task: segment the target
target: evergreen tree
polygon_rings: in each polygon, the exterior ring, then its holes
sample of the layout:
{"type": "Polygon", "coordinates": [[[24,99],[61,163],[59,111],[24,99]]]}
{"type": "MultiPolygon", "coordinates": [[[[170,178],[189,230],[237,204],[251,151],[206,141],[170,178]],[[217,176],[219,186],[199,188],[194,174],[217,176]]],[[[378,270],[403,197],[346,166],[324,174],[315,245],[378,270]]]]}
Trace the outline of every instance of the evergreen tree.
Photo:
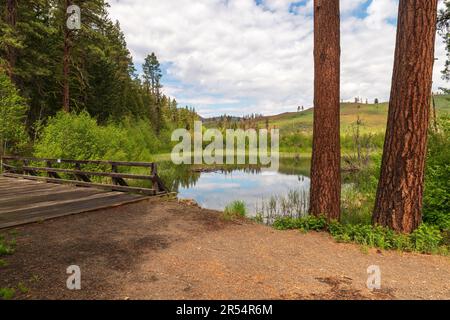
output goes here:
{"type": "Polygon", "coordinates": [[[163,126],[162,107],[162,103],[161,90],[162,86],[161,83],[162,73],[159,62],[155,54],[156,53],[152,53],[145,58],[145,62],[143,66],[143,73],[144,85],[146,89],[154,98],[153,105],[150,112],[152,121],[157,134],[159,134],[163,126]]]}

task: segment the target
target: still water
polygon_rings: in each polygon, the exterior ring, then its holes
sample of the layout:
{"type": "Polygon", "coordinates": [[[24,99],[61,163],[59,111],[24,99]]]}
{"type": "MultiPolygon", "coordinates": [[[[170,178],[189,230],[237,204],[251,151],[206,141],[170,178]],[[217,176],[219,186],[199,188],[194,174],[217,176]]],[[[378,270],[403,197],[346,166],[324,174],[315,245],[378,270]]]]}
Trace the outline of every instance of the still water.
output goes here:
{"type": "Polygon", "coordinates": [[[240,200],[246,203],[249,215],[254,215],[264,202],[274,196],[285,196],[291,191],[296,191],[304,196],[308,194],[310,182],[309,176],[309,159],[281,159],[280,164],[280,168],[276,171],[269,168],[255,167],[249,168],[244,167],[224,168],[218,169],[203,167],[201,169],[190,167],[178,168],[173,175],[170,182],[172,190],[177,191],[179,199],[194,199],[201,207],[209,209],[222,210],[233,201],[240,200]]]}

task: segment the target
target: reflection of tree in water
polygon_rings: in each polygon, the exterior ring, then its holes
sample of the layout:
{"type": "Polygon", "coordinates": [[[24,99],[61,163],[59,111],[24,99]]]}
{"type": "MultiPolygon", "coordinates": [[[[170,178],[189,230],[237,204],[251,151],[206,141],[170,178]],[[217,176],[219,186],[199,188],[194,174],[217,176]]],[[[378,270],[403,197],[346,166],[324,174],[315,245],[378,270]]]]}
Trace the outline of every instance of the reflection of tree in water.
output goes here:
{"type": "MultiPolygon", "coordinates": [[[[158,172],[165,185],[173,192],[178,192],[180,188],[189,188],[195,186],[203,172],[215,172],[228,175],[238,172],[242,172],[250,174],[259,174],[263,171],[261,170],[270,168],[270,165],[265,166],[258,164],[254,165],[246,164],[243,165],[239,164],[227,165],[229,164],[217,165],[176,165],[169,161],[159,163],[158,172]]],[[[279,167],[278,172],[287,175],[297,175],[300,182],[304,182],[309,173],[310,159],[288,158],[280,158],[279,167]]]]}
{"type": "Polygon", "coordinates": [[[159,166],[159,174],[161,178],[169,190],[173,192],[178,192],[180,187],[185,188],[189,188],[195,186],[200,177],[200,172],[193,172],[190,165],[175,165],[170,162],[162,162],[159,166]]]}
{"type": "Polygon", "coordinates": [[[312,161],[308,158],[299,158],[293,157],[295,158],[280,158],[279,167],[279,168],[278,172],[284,174],[290,175],[309,176],[310,174],[310,161],[312,161]]]}

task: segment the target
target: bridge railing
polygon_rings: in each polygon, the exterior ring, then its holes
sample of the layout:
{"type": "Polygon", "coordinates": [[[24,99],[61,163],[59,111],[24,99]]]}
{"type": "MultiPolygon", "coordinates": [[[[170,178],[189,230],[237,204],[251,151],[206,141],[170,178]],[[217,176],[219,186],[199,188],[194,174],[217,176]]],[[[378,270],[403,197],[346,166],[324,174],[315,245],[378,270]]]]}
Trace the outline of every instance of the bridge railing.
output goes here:
{"type": "Polygon", "coordinates": [[[2,170],[4,176],[15,177],[20,177],[33,180],[41,180],[54,183],[65,183],[88,187],[95,187],[109,190],[154,195],[169,192],[157,173],[157,164],[152,162],[132,162],[116,161],[94,160],[78,160],[39,158],[11,156],[1,156],[1,162],[2,170]],[[139,167],[148,169],[148,174],[139,174],[123,173],[118,170],[122,167],[139,167]],[[127,180],[138,180],[151,182],[152,188],[130,186],[127,180]],[[98,183],[92,182],[92,177],[106,177],[111,179],[111,184],[98,183]],[[95,166],[95,169],[102,168],[108,168],[110,169],[92,170],[84,170],[85,166],[95,166]],[[69,179],[61,177],[62,174],[70,178],[69,179]]]}

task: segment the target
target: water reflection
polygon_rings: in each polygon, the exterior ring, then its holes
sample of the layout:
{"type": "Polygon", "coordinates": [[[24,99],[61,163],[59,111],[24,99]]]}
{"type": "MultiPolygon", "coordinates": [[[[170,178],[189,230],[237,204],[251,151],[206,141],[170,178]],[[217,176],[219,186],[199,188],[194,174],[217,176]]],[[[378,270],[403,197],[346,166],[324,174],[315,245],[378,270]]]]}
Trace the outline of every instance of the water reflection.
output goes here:
{"type": "Polygon", "coordinates": [[[160,164],[160,173],[167,186],[173,191],[178,192],[178,197],[182,199],[194,199],[201,206],[208,209],[223,210],[228,203],[237,200],[243,200],[247,205],[250,214],[255,215],[258,207],[265,201],[273,196],[283,196],[294,190],[306,195],[309,190],[310,180],[308,176],[310,163],[309,159],[281,158],[279,170],[275,171],[259,166],[223,166],[219,167],[197,166],[176,166],[170,163],[160,164]]]}

